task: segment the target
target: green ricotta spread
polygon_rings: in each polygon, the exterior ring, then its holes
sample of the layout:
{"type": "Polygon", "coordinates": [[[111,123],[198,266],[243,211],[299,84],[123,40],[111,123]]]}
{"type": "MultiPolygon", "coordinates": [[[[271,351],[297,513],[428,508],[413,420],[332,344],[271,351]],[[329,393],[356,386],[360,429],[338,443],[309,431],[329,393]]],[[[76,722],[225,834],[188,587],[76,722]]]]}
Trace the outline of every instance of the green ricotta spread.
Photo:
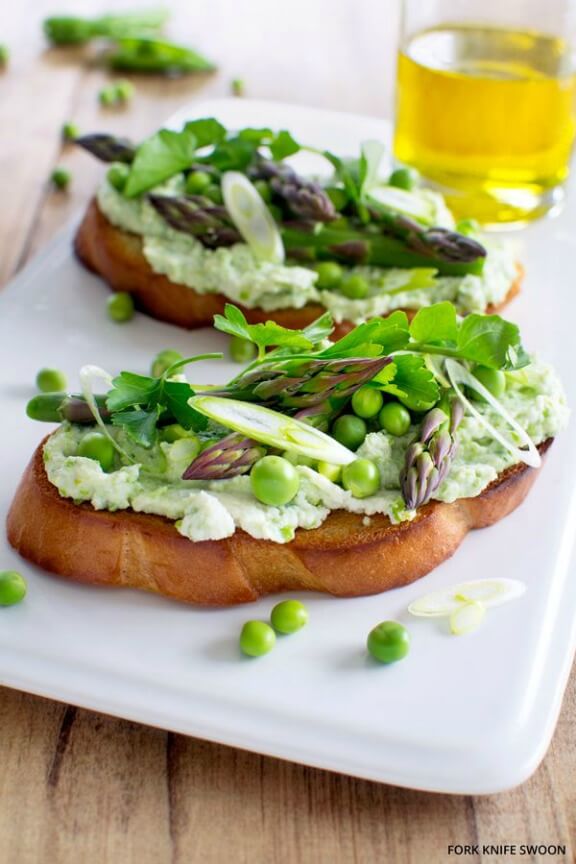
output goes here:
{"type": "MultiPolygon", "coordinates": [[[[502,302],[517,274],[514,250],[508,245],[494,239],[482,240],[488,251],[483,274],[458,277],[435,276],[435,270],[364,267],[350,268],[350,272],[359,273],[367,279],[371,290],[365,299],[353,300],[336,291],[319,290],[316,286],[317,274],[307,267],[287,264],[282,265],[259,261],[246,244],[239,243],[227,248],[207,249],[195,238],[171,228],[145,198],[127,199],[104,179],[98,191],[98,205],[112,225],[141,236],[144,256],[154,271],[167,276],[172,282],[185,285],[201,293],[221,293],[232,301],[250,308],[258,307],[268,311],[284,308],[300,308],[309,303],[319,303],[330,310],[336,322],[347,320],[358,323],[400,308],[416,309],[444,300],[452,301],[460,313],[484,312],[488,304],[502,302]]],[[[436,225],[453,228],[453,219],[441,196],[429,190],[418,190],[420,194],[434,210],[436,225]]],[[[182,174],[157,188],[156,192],[177,194],[184,191],[182,174]]]]}
{"type": "MultiPolygon", "coordinates": [[[[406,510],[401,496],[398,478],[407,445],[417,432],[415,427],[399,439],[382,431],[370,433],[358,451],[358,456],[372,459],[379,467],[382,487],[376,495],[359,500],[308,466],[297,465],[301,483],[295,499],[283,507],[266,506],[257,501],[251,493],[249,476],[209,482],[180,480],[181,474],[197,454],[198,441],[184,438],[173,443],[163,442],[149,451],[132,444],[122,430],[110,426],[110,431],[134,460],[134,464],[118,464],[115,471],[106,474],[96,461],[76,455],[81,438],[93,428],[63,424],[48,440],[43,450],[47,476],[62,496],[78,502],[90,502],[95,509],[128,509],[163,516],[175,522],[177,530],[192,541],[217,540],[230,536],[239,527],[254,537],[284,543],[292,539],[297,528],[312,529],[320,526],[331,510],[341,509],[365,515],[386,514],[394,523],[410,519],[416,514],[406,510]]],[[[568,412],[562,387],[554,371],[536,360],[527,368],[507,374],[507,388],[501,402],[537,444],[557,434],[567,423],[568,412]]],[[[466,415],[457,431],[458,451],[448,475],[434,498],[450,503],[459,498],[476,496],[506,468],[515,463],[513,457],[491,437],[474,417],[466,415]]],[[[477,403],[478,410],[487,416],[492,424],[509,437],[510,431],[498,413],[487,404],[477,403]]]]}

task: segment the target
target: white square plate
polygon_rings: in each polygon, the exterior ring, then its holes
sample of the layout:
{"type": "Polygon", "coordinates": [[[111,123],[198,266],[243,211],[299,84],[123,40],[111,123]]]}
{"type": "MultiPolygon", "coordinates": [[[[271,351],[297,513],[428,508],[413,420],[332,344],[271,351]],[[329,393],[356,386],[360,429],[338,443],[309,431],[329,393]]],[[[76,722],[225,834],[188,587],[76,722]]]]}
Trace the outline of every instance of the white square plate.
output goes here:
{"type": "MultiPolygon", "coordinates": [[[[545,753],[556,721],[575,646],[576,584],[572,569],[576,498],[576,453],[566,433],[555,444],[532,494],[521,508],[497,526],[470,535],[453,558],[414,585],[377,596],[346,600],[302,594],[312,614],[309,626],[295,636],[280,639],[273,653],[256,661],[241,658],[236,644],[241,624],[249,617],[266,617],[277,598],[267,598],[251,606],[219,610],[198,609],[132,591],[99,589],[73,584],[48,575],[22,561],[1,538],[0,567],[21,569],[29,583],[29,595],[21,605],[0,611],[0,683],[138,721],[296,761],[400,785],[457,793],[491,793],[527,779],[545,753]],[[365,637],[375,623],[390,618],[406,621],[406,604],[425,591],[488,575],[514,576],[527,582],[528,590],[522,600],[490,612],[480,630],[468,637],[452,638],[436,621],[411,620],[412,648],[406,661],[382,668],[365,658],[365,637]]],[[[57,238],[0,296],[0,397],[2,424],[2,477],[0,507],[4,517],[22,471],[47,427],[28,420],[23,411],[38,368],[45,365],[66,369],[77,386],[76,369],[91,361],[116,372],[123,368],[145,371],[153,354],[169,346],[188,354],[225,347],[224,339],[208,330],[188,333],[139,315],[130,325],[118,326],[106,320],[106,286],[76,263],[71,251],[72,226],[57,238]]],[[[525,343],[561,368],[571,403],[576,404],[573,321],[576,311],[573,266],[576,255],[576,195],[559,219],[538,223],[523,235],[527,276],[523,294],[507,312],[522,325],[525,343]]],[[[298,139],[343,153],[354,151],[362,139],[389,136],[389,126],[377,119],[241,100],[194,104],[178,115],[182,117],[217,115],[227,126],[266,125],[290,129],[298,139]]],[[[203,367],[206,380],[223,380],[231,375],[231,365],[203,367]]]]}

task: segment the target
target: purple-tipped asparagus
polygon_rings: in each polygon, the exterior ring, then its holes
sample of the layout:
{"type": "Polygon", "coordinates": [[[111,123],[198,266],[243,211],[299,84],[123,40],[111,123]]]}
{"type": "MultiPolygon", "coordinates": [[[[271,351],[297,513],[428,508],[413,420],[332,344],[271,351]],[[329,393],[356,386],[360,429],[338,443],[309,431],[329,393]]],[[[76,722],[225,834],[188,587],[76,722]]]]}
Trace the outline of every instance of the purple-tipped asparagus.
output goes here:
{"type": "Polygon", "coordinates": [[[424,416],[419,436],[409,446],[406,452],[404,465],[400,475],[400,481],[403,497],[408,509],[415,509],[428,502],[439,487],[446,476],[455,454],[457,446],[454,434],[461,421],[463,414],[463,405],[457,398],[441,407],[434,408],[424,416]]]}
{"type": "Polygon", "coordinates": [[[101,161],[108,163],[115,162],[121,162],[129,164],[133,161],[136,151],[135,145],[128,139],[116,137],[112,135],[104,133],[95,133],[82,136],[75,139],[75,143],[90,153],[101,161]]]}
{"type": "MultiPolygon", "coordinates": [[[[358,388],[372,379],[391,361],[388,356],[373,358],[350,358],[338,360],[304,359],[275,359],[273,368],[264,363],[254,369],[242,373],[230,384],[219,390],[210,390],[211,395],[257,402],[325,430],[358,388]]],[[[264,454],[259,444],[234,432],[200,454],[191,464],[183,475],[183,479],[224,479],[244,473],[264,454]]]]}
{"type": "Polygon", "coordinates": [[[265,448],[239,433],[232,433],[206,449],[193,461],[183,474],[183,479],[190,480],[215,480],[228,478],[243,474],[250,470],[253,464],[265,454],[265,448]]]}
{"type": "Polygon", "coordinates": [[[269,184],[273,194],[286,203],[287,207],[295,216],[313,223],[318,222],[329,222],[337,218],[338,214],[330,198],[318,183],[302,178],[291,167],[284,163],[261,159],[248,172],[251,179],[266,180],[269,184]]]}
{"type": "Polygon", "coordinates": [[[207,248],[215,248],[229,246],[243,241],[225,207],[216,205],[204,196],[196,195],[173,196],[154,194],[148,194],[148,200],[170,226],[178,230],[193,235],[207,248]]]}

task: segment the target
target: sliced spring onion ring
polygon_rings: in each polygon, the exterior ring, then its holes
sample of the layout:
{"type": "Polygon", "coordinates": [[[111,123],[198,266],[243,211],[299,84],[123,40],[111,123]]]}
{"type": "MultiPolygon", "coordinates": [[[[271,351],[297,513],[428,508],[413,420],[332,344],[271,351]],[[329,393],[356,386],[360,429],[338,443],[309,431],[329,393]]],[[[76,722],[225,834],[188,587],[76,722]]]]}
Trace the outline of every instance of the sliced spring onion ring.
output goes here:
{"type": "Polygon", "coordinates": [[[93,384],[95,380],[103,380],[109,388],[112,383],[112,378],[108,372],[100,367],[93,365],[86,365],[80,368],[79,376],[82,395],[88,405],[96,423],[103,433],[109,440],[117,452],[125,458],[130,463],[135,462],[116,441],[109,431],[101,416],[93,391],[93,384]]]}
{"type": "Polygon", "coordinates": [[[331,437],[310,425],[262,406],[231,399],[206,395],[199,395],[188,400],[188,404],[202,414],[228,428],[266,445],[337,465],[346,465],[357,459],[356,455],[331,437]]]}
{"type": "Polygon", "coordinates": [[[429,225],[433,219],[433,209],[429,202],[412,192],[396,187],[385,185],[375,185],[367,191],[367,197],[373,200],[376,204],[380,204],[394,211],[416,219],[429,225]]]}
{"type": "Polygon", "coordinates": [[[472,601],[481,602],[486,608],[498,606],[518,598],[523,595],[526,589],[524,583],[517,580],[506,578],[489,578],[487,579],[475,580],[459,584],[452,587],[427,594],[414,601],[409,605],[408,610],[412,615],[419,617],[438,617],[449,616],[465,603],[472,601]]]}
{"type": "Polygon", "coordinates": [[[456,393],[467,409],[480,423],[516,460],[534,468],[540,468],[542,461],[540,454],[535,444],[525,431],[494,396],[463,365],[451,358],[445,358],[445,368],[451,383],[456,393]],[[521,442],[528,449],[522,449],[501,434],[489,421],[467,398],[464,394],[461,384],[465,384],[479,393],[500,415],[517,434],[521,442]]]}
{"type": "Polygon", "coordinates": [[[261,260],[279,264],[284,262],[285,254],[281,236],[277,226],[265,203],[255,187],[247,177],[240,172],[230,171],[224,174],[222,180],[222,192],[225,205],[236,227],[256,257],[261,260]]]}
{"type": "Polygon", "coordinates": [[[464,635],[475,631],[481,624],[485,616],[486,608],[484,604],[477,600],[473,600],[462,604],[450,615],[450,626],[451,632],[455,635],[464,635]]]}

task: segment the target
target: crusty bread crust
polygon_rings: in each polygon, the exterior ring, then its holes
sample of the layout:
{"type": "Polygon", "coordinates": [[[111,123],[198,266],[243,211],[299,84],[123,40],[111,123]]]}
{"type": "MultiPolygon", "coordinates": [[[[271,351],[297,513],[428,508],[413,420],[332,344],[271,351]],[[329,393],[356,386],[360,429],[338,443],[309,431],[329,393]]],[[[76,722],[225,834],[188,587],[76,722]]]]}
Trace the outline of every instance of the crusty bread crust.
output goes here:
{"type": "MultiPolygon", "coordinates": [[[[219,294],[201,294],[184,285],[171,282],[166,276],[155,273],[144,256],[140,237],[113,226],[100,211],[97,203],[94,199],[90,204],[75,237],[75,250],[78,257],[87,268],[103,277],[112,290],[132,293],[140,309],[155,318],[190,330],[212,325],[214,314],[223,313],[227,298],[219,294]]],[[[258,323],[271,319],[286,327],[303,328],[318,318],[326,309],[319,304],[310,304],[300,309],[282,309],[266,312],[261,309],[241,308],[249,322],[258,323]]],[[[523,274],[522,268],[518,264],[518,275],[501,305],[489,305],[486,311],[491,314],[500,310],[519,292],[523,274]]],[[[336,326],[335,336],[339,338],[355,326],[348,321],[336,326]]],[[[405,310],[411,317],[415,310],[405,310]]]]}
{"type": "MultiPolygon", "coordinates": [[[[459,500],[451,504],[433,502],[421,508],[413,521],[393,525],[385,515],[374,515],[365,525],[363,516],[334,510],[318,529],[297,531],[295,539],[285,545],[257,539],[240,530],[225,540],[192,542],[178,533],[173,523],[161,517],[128,511],[97,511],[88,504],[77,505],[61,496],[46,476],[41,442],[22,479],[9,512],[7,524],[9,542],[25,558],[47,570],[83,583],[146,589],[189,603],[223,606],[253,601],[264,595],[281,591],[312,590],[348,597],[371,594],[406,585],[430,572],[454,553],[470,529],[489,527],[522,504],[538,472],[521,464],[508,469],[478,497],[459,500]]],[[[538,448],[544,454],[552,442],[551,438],[538,448]]]]}

